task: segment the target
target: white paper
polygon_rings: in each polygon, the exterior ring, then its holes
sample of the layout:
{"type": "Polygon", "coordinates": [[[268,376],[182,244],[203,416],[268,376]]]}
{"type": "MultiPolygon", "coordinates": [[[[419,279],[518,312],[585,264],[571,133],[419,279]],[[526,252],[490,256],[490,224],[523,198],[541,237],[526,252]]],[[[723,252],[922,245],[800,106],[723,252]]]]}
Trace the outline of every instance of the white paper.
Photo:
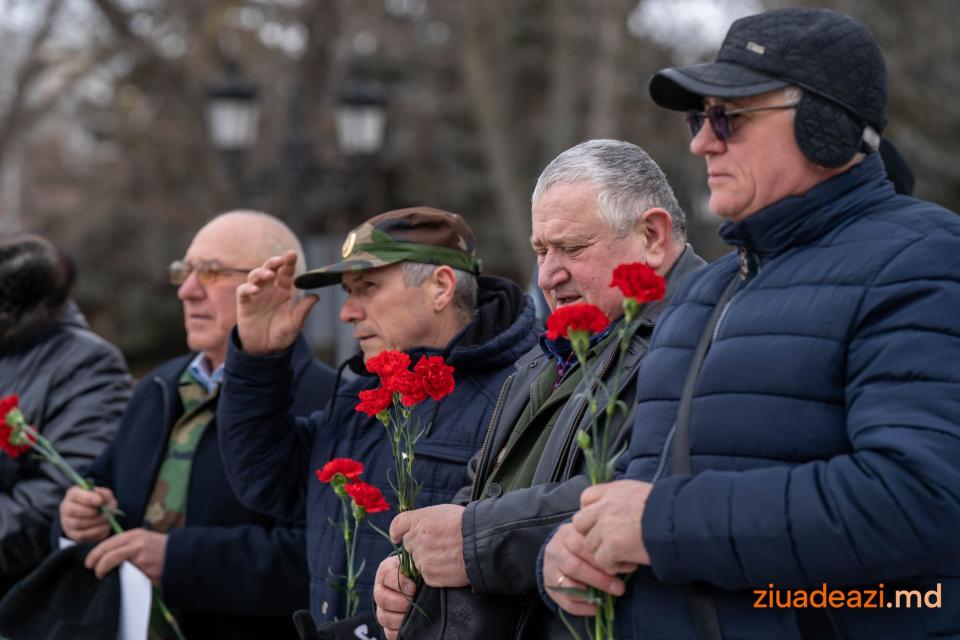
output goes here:
{"type": "MultiPolygon", "coordinates": [[[[121,598],[117,640],[145,640],[147,636],[152,597],[152,585],[149,578],[135,566],[129,562],[125,561],[120,566],[120,576],[121,598]]],[[[75,545],[74,541],[60,537],[60,549],[75,545]]]]}

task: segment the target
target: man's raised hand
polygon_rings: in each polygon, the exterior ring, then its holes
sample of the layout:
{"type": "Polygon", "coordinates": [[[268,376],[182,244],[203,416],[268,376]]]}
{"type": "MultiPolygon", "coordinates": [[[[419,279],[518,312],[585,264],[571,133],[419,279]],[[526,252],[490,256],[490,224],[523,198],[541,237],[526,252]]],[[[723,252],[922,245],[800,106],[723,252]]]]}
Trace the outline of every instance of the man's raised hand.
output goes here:
{"type": "Polygon", "coordinates": [[[273,256],[248,274],[247,281],[237,288],[237,329],[244,351],[256,355],[262,355],[282,351],[290,347],[301,330],[307,315],[319,298],[315,295],[308,295],[297,301],[293,281],[297,256],[296,252],[290,250],[285,256],[273,256]]]}

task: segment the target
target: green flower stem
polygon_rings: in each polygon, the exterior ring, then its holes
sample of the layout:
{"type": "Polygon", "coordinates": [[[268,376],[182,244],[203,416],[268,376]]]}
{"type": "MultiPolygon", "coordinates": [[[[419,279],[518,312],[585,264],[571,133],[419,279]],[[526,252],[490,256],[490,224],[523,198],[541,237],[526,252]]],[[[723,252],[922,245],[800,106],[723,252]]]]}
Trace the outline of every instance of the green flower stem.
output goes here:
{"type": "MultiPolygon", "coordinates": [[[[402,404],[399,393],[394,393],[392,411],[387,413],[381,420],[388,432],[395,468],[396,482],[391,484],[397,497],[398,513],[414,509],[415,500],[420,488],[414,477],[413,470],[416,443],[423,433],[419,425],[413,425],[412,410],[402,404]]],[[[412,579],[419,577],[419,571],[409,553],[401,547],[400,554],[401,574],[412,579]]]]}
{"type": "Polygon", "coordinates": [[[356,612],[359,602],[359,595],[356,588],[356,582],[364,567],[356,568],[356,561],[357,541],[359,537],[359,530],[360,522],[366,517],[366,512],[355,504],[346,492],[347,478],[341,474],[336,474],[331,484],[343,507],[343,519],[338,525],[341,529],[346,551],[346,562],[345,591],[347,595],[346,618],[352,617],[356,612]],[[351,526],[351,513],[353,524],[351,526]]]}
{"type": "Polygon", "coordinates": [[[359,603],[359,595],[356,589],[356,583],[359,573],[355,567],[357,545],[360,519],[355,508],[351,508],[347,499],[341,498],[345,511],[343,531],[347,552],[347,569],[346,588],[348,597],[346,613],[346,618],[354,617],[359,603]],[[354,527],[350,526],[350,519],[345,515],[348,509],[352,511],[354,527]]]}
{"type": "MultiPolygon", "coordinates": [[[[42,435],[28,424],[24,423],[19,428],[33,440],[31,447],[48,462],[53,465],[66,475],[74,484],[86,490],[93,490],[94,486],[90,481],[80,476],[63,458],[46,437],[42,435]]],[[[165,620],[170,626],[178,640],[185,640],[175,617],[163,601],[159,587],[153,586],[153,597],[165,620]]],[[[118,522],[113,513],[106,505],[102,505],[99,510],[115,534],[123,533],[124,529],[118,522]]]]}
{"type": "MultiPolygon", "coordinates": [[[[609,388],[588,366],[589,336],[588,332],[570,331],[570,340],[582,371],[589,409],[592,419],[590,428],[577,439],[587,461],[588,475],[592,485],[610,482],[613,478],[613,469],[609,463],[613,454],[610,441],[613,422],[618,406],[618,399],[614,393],[620,388],[623,372],[623,361],[631,341],[639,326],[635,320],[640,306],[632,299],[625,299],[624,304],[625,318],[616,331],[620,347],[613,376],[613,384],[609,388]],[[605,393],[606,403],[601,410],[596,392],[605,393]]],[[[614,640],[614,626],[616,597],[590,587],[591,600],[597,602],[591,640],[614,640]]]]}

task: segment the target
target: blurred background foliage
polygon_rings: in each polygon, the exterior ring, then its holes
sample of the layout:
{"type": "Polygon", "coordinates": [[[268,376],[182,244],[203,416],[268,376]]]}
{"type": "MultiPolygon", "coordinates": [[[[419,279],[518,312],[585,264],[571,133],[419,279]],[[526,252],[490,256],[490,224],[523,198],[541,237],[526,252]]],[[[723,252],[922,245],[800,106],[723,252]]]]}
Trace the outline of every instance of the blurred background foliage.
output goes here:
{"type": "MultiPolygon", "coordinates": [[[[73,257],[80,273],[76,297],[96,330],[122,347],[136,372],[185,349],[179,303],[165,276],[166,264],[182,255],[194,232],[215,213],[237,207],[261,208],[283,218],[310,243],[312,263],[336,251],[344,232],[365,218],[388,209],[425,203],[461,213],[476,231],[486,270],[527,283],[533,262],[529,246],[529,195],[539,170],[560,151],[586,138],[613,137],[641,144],[663,166],[689,216],[691,241],[710,258],[726,252],[715,236],[716,222],[705,209],[703,164],[687,153],[688,134],[681,115],[655,108],[645,92],[649,76],[662,66],[710,59],[733,18],[784,3],[774,1],[636,0],[203,0],[0,0],[5,53],[0,63],[0,231],[22,229],[46,234],[73,257]],[[223,151],[212,142],[207,111],[212,99],[239,85],[260,112],[250,146],[223,151]],[[361,154],[338,144],[336,113],[358,95],[383,108],[386,132],[381,143],[361,154]]],[[[878,1],[826,0],[821,3],[859,18],[873,30],[886,55],[889,77],[889,134],[914,168],[917,195],[960,211],[960,47],[955,3],[948,0],[878,1]]],[[[335,358],[335,328],[315,331],[315,348],[327,360],[335,358]]],[[[319,314],[334,324],[337,294],[324,295],[319,314]]]]}

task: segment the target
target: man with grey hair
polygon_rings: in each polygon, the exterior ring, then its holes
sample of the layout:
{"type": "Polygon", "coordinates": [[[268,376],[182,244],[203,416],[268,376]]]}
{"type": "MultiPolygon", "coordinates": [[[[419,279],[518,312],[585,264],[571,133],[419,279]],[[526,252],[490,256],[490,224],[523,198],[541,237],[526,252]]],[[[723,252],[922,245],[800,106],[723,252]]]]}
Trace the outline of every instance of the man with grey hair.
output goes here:
{"type": "MultiPolygon", "coordinates": [[[[307,555],[311,577],[311,613],[316,623],[337,625],[351,637],[366,637],[363,629],[376,626],[371,613],[374,567],[392,551],[390,543],[365,525],[356,535],[355,559],[370,568],[357,576],[356,616],[347,619],[354,604],[337,577],[348,574],[347,559],[342,546],[341,502],[332,485],[319,483],[312,472],[334,458],[352,458],[364,464],[363,480],[381,489],[393,504],[395,473],[390,439],[375,415],[357,409],[358,395],[381,386],[380,378],[364,366],[384,351],[402,351],[416,364],[423,357],[440,357],[455,370],[456,387],[440,404],[428,399],[411,408],[413,419],[426,428],[416,444],[414,475],[422,486],[414,503],[419,507],[449,502],[468,479],[465,465],[479,446],[495,407],[496,393],[513,368],[513,362],[535,344],[538,329],[532,303],[512,281],[481,274],[472,231],[458,214],[423,206],[385,212],[371,218],[348,233],[338,261],[293,278],[291,256],[276,256],[249,274],[247,282],[237,289],[238,323],[227,357],[224,397],[219,409],[221,445],[232,484],[245,505],[279,517],[305,512],[309,531],[307,555]],[[345,362],[358,376],[337,387],[333,401],[323,412],[295,421],[289,411],[287,364],[292,340],[318,296],[312,294],[295,303],[295,287],[312,289],[339,284],[347,293],[339,319],[352,325],[360,352],[345,362]]],[[[386,529],[391,513],[370,514],[372,524],[386,529]]]]}
{"type": "MultiPolygon", "coordinates": [[[[255,211],[234,211],[217,216],[196,233],[183,258],[170,264],[169,277],[182,304],[189,354],[167,361],[145,376],[134,391],[114,441],[88,470],[94,489],[69,488],[59,508],[59,531],[78,543],[95,543],[84,564],[101,578],[128,560],[160,588],[187,638],[293,638],[290,614],[305,605],[308,598],[304,526],[296,517],[273,518],[244,507],[229,486],[217,438],[216,408],[221,401],[227,343],[237,317],[235,292],[250,270],[278,251],[288,251],[303,266],[302,250],[296,236],[277,218],[255,211]],[[99,511],[102,506],[114,509],[125,532],[114,535],[99,511]]],[[[297,334],[287,372],[292,382],[289,393],[295,413],[304,414],[323,407],[333,386],[333,370],[315,361],[304,338],[297,334]]],[[[151,636],[171,637],[162,615],[155,609],[151,615],[151,636]]]]}
{"type": "MultiPolygon", "coordinates": [[[[536,555],[552,529],[578,509],[580,492],[589,485],[583,456],[572,443],[577,432],[589,428],[583,373],[566,339],[550,340],[544,337],[515,364],[515,372],[500,391],[499,409],[488,429],[483,448],[471,463],[474,481],[459,494],[461,501],[400,514],[391,523],[391,536],[411,552],[428,588],[422,589],[416,602],[429,611],[435,625],[450,624],[429,602],[445,588],[446,610],[469,611],[469,627],[480,637],[567,637],[564,627],[536,600],[536,555]]],[[[620,349],[614,328],[622,315],[622,294],[610,285],[613,269],[620,263],[643,262],[668,278],[668,295],[684,277],[704,264],[686,243],[682,211],[662,171],[641,148],[620,140],[589,140],[562,153],[542,172],[532,196],[532,246],[537,256],[540,285],[551,311],[576,303],[593,303],[615,322],[591,342],[588,364],[606,384],[613,385],[612,366],[620,349]]],[[[399,576],[395,557],[381,563],[374,594],[378,605],[378,619],[391,639],[396,637],[416,585],[399,576]]],[[[615,393],[629,402],[634,394],[636,373],[663,302],[643,306],[641,326],[624,357],[624,370],[615,393]]],[[[425,616],[409,615],[402,637],[419,638],[425,616]]],[[[631,422],[629,418],[616,422],[613,450],[619,450],[631,422]]]]}

